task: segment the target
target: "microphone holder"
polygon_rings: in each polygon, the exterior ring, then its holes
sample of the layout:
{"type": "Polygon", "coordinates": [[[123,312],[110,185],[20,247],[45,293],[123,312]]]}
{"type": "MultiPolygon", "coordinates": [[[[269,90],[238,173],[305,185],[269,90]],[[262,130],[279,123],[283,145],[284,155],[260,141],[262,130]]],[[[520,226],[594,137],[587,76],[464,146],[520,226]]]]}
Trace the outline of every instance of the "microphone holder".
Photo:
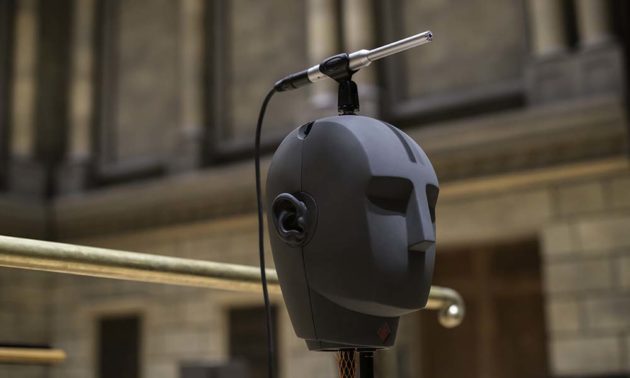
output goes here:
{"type": "Polygon", "coordinates": [[[360,109],[358,91],[357,84],[349,78],[339,82],[338,95],[338,111],[339,115],[354,115],[360,109]]]}
{"type": "Polygon", "coordinates": [[[352,75],[359,70],[351,68],[351,59],[350,55],[345,53],[335,55],[324,60],[318,67],[319,71],[324,75],[333,79],[339,84],[338,93],[338,111],[339,115],[352,115],[359,111],[359,99],[357,85],[352,79],[352,75]]]}

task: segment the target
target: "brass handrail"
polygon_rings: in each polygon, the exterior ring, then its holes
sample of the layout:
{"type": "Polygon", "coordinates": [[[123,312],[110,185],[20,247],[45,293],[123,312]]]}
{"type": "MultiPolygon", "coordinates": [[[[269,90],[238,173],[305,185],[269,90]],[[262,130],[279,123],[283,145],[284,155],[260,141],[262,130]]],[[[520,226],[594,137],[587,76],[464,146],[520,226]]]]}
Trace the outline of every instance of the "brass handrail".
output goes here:
{"type": "MultiPolygon", "coordinates": [[[[260,272],[258,267],[191,259],[123,251],[36,240],[4,236],[0,236],[0,266],[15,268],[125,280],[230,290],[248,292],[260,292],[260,272]]],[[[438,318],[442,325],[449,328],[459,325],[464,318],[464,304],[460,295],[452,289],[432,286],[426,308],[439,311],[438,318]]],[[[276,270],[267,269],[267,277],[270,293],[281,294],[276,270]]]]}
{"type": "Polygon", "coordinates": [[[26,364],[30,365],[37,364],[55,364],[63,362],[66,358],[66,353],[62,350],[58,349],[42,348],[18,347],[0,347],[0,363],[21,364],[26,364]]]}

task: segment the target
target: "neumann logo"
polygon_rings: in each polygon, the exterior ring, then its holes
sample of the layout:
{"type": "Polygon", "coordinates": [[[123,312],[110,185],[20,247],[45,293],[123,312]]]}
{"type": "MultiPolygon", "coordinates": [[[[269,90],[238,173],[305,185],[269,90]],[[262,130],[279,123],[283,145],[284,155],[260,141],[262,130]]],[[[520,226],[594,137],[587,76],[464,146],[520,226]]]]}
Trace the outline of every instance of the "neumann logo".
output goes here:
{"type": "Polygon", "coordinates": [[[386,340],[387,340],[391,333],[391,329],[386,321],[381,327],[377,330],[377,334],[380,339],[384,344],[386,340]]]}

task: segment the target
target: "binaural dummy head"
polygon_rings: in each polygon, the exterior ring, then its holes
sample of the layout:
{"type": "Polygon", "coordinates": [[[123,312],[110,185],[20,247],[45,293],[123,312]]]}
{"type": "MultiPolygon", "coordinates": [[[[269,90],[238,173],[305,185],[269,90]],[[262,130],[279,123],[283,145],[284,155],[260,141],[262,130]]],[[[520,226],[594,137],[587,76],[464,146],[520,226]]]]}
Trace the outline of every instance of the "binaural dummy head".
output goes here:
{"type": "Polygon", "coordinates": [[[435,210],[439,185],[431,163],[417,143],[397,128],[378,120],[361,116],[345,115],[321,119],[298,128],[287,136],[276,151],[268,174],[266,198],[273,255],[283,294],[297,336],[305,339],[310,350],[334,350],[350,348],[380,349],[394,344],[399,316],[425,307],[430,288],[435,254],[435,210]]]}

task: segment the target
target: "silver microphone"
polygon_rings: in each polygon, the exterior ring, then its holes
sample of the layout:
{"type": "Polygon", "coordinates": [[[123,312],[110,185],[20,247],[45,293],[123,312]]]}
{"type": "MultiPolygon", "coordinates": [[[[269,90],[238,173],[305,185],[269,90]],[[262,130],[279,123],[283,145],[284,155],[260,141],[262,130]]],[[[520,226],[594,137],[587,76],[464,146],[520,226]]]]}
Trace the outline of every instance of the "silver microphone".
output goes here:
{"type": "Polygon", "coordinates": [[[325,60],[321,63],[299,72],[290,75],[277,82],[275,86],[278,91],[283,91],[297,88],[307,84],[316,82],[326,77],[336,78],[330,72],[335,71],[342,65],[351,71],[355,72],[369,65],[373,62],[394,54],[402,52],[415,47],[423,45],[432,41],[434,34],[430,31],[426,31],[370,50],[363,49],[349,54],[342,54],[336,55],[325,60]]]}

